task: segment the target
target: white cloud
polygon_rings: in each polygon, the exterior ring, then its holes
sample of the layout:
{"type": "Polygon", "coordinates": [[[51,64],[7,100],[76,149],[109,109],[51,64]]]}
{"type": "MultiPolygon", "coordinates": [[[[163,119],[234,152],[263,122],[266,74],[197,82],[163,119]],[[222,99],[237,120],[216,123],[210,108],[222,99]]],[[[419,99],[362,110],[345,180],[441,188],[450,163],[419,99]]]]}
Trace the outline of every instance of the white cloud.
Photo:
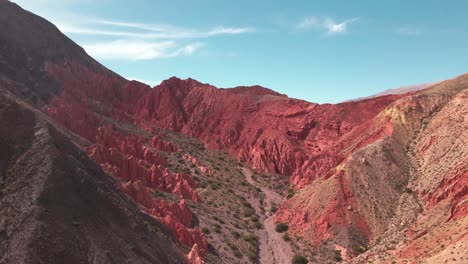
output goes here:
{"type": "Polygon", "coordinates": [[[412,35],[410,36],[419,35],[421,34],[421,31],[418,29],[409,27],[401,27],[397,29],[397,33],[405,35],[412,35]]]}
{"type": "Polygon", "coordinates": [[[200,43],[193,43],[185,45],[180,45],[174,41],[171,40],[158,42],[151,42],[140,40],[113,40],[115,41],[98,42],[94,43],[84,44],[83,47],[91,56],[101,59],[110,59],[133,60],[149,60],[154,59],[175,57],[179,56],[190,55],[197,51],[204,44],[200,43]]]}
{"type": "Polygon", "coordinates": [[[304,18],[296,24],[296,29],[303,30],[315,29],[316,30],[322,30],[326,32],[326,35],[332,35],[341,34],[347,32],[349,25],[357,21],[360,18],[352,18],[341,22],[337,22],[331,18],[327,17],[323,18],[313,16],[304,18]]]}
{"type": "Polygon", "coordinates": [[[57,23],[57,26],[63,33],[87,35],[108,36],[127,37],[147,39],[185,39],[189,38],[193,39],[198,38],[206,38],[221,35],[235,35],[255,32],[255,28],[251,27],[225,27],[221,26],[215,27],[213,29],[204,31],[192,29],[186,29],[168,25],[156,25],[103,20],[94,20],[87,23],[84,25],[71,25],[64,23],[57,23]],[[111,26],[112,28],[101,29],[100,25],[111,26]],[[136,29],[139,31],[123,30],[123,29],[136,29]]]}
{"type": "Polygon", "coordinates": [[[33,1],[25,0],[12,0],[27,9],[44,17],[56,25],[59,30],[75,39],[79,40],[79,44],[83,46],[89,54],[99,59],[147,60],[174,57],[194,54],[204,45],[196,40],[216,37],[223,35],[236,35],[256,32],[255,27],[234,27],[216,26],[204,28],[187,28],[164,24],[142,23],[131,21],[125,21],[89,18],[82,14],[74,13],[74,7],[79,7],[94,0],[37,0],[33,1]]]}
{"type": "Polygon", "coordinates": [[[56,23],[56,25],[63,33],[68,34],[92,35],[103,36],[123,37],[140,38],[169,38],[165,35],[154,34],[150,33],[141,33],[124,31],[106,30],[94,28],[72,25],[64,24],[60,23],[56,23]]]}
{"type": "Polygon", "coordinates": [[[256,31],[257,30],[253,27],[244,27],[240,28],[232,27],[227,27],[219,26],[221,27],[217,27],[208,32],[207,33],[208,36],[213,36],[225,34],[237,34],[252,33],[256,31]]]}

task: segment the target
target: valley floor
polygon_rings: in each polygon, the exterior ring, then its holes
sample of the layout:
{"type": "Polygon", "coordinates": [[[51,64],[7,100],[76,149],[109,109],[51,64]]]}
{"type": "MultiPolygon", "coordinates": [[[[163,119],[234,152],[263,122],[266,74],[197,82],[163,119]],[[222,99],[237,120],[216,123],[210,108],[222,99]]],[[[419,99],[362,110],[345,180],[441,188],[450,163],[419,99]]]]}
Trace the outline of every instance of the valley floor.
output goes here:
{"type": "Polygon", "coordinates": [[[260,188],[264,196],[263,204],[257,200],[252,200],[251,202],[260,220],[263,224],[263,228],[258,230],[256,233],[259,243],[259,262],[267,264],[282,263],[289,263],[293,256],[291,245],[282,238],[282,234],[275,231],[275,224],[273,218],[274,214],[269,211],[268,206],[272,204],[280,205],[285,199],[281,195],[270,189],[260,185],[253,180],[252,175],[252,171],[247,168],[243,168],[242,170],[248,182],[255,187],[260,188]],[[262,206],[267,208],[262,210],[262,206]]]}

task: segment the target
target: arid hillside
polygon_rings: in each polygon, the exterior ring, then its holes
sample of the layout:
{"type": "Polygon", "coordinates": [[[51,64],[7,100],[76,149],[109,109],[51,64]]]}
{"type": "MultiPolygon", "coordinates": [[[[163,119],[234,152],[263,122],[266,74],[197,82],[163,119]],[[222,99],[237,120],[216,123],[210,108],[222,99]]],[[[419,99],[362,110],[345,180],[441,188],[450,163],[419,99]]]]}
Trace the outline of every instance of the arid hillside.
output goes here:
{"type": "Polygon", "coordinates": [[[468,120],[468,74],[442,82],[423,90],[334,104],[317,104],[291,98],[260,86],[221,89],[192,79],[170,78],[153,88],[135,81],[128,81],[102,66],[49,22],[5,0],[0,2],[0,263],[149,263],[289,263],[293,260],[314,263],[348,262],[353,263],[465,263],[468,244],[468,120]]]}

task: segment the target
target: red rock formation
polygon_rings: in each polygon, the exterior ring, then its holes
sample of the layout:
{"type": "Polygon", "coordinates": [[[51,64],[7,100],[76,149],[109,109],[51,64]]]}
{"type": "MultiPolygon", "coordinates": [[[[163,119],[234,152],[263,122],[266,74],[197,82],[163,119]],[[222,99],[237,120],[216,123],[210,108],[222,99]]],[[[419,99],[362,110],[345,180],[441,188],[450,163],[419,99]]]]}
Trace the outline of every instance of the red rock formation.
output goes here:
{"type": "Polygon", "coordinates": [[[115,131],[109,127],[99,127],[96,143],[86,149],[91,158],[113,175],[121,179],[131,181],[142,181],[146,186],[160,190],[174,193],[184,198],[190,199],[194,201],[199,201],[200,197],[195,190],[197,186],[195,182],[188,174],[182,172],[174,174],[165,167],[166,163],[164,158],[144,145],[144,139],[133,135],[125,136],[115,131]]]}
{"type": "Polygon", "coordinates": [[[183,157],[184,159],[190,162],[194,165],[202,172],[208,175],[214,175],[215,171],[214,170],[202,165],[198,159],[194,157],[187,153],[183,155],[183,157]]]}
{"type": "Polygon", "coordinates": [[[99,125],[99,121],[95,114],[91,111],[84,105],[77,103],[68,101],[65,99],[57,97],[53,99],[47,109],[48,115],[55,119],[68,129],[94,143],[96,136],[96,130],[99,125]]]}
{"type": "Polygon", "coordinates": [[[192,248],[188,255],[188,259],[191,264],[203,264],[205,263],[202,258],[197,244],[195,244],[192,248]]]}
{"type": "MultiPolygon", "coordinates": [[[[1,52],[4,56],[1,71],[0,85],[21,99],[31,102],[69,130],[93,143],[85,150],[104,170],[118,179],[121,189],[139,204],[143,210],[168,226],[182,243],[193,248],[188,257],[195,263],[207,251],[207,242],[203,234],[192,226],[193,217],[183,199],[180,203],[167,203],[151,196],[151,192],[158,190],[174,193],[185,199],[200,201],[195,182],[185,173],[171,173],[159,151],[178,151],[176,146],[155,136],[160,128],[180,132],[200,139],[209,147],[228,150],[231,155],[250,164],[259,170],[287,175],[299,192],[280,208],[274,219],[290,224],[291,235],[299,234],[312,244],[327,238],[334,239],[335,246],[353,254],[355,246],[368,245],[392,232],[403,236],[396,226],[407,229],[403,234],[413,241],[403,241],[395,256],[422,259],[442,253],[432,248],[438,241],[452,237],[454,243],[466,240],[467,192],[467,174],[466,121],[467,75],[412,95],[391,95],[333,105],[329,104],[320,105],[290,98],[259,86],[221,89],[192,80],[169,79],[153,89],[139,82],[129,82],[101,66],[55,29],[53,37],[47,38],[44,22],[37,21],[38,29],[23,37],[18,36],[21,23],[3,23],[1,52]],[[153,139],[144,138],[144,131],[149,132],[153,139]],[[109,128],[107,124],[113,124],[121,133],[109,128]]],[[[213,173],[192,157],[185,157],[206,173],[213,173]]],[[[379,255],[378,248],[363,257],[368,261],[379,255]]],[[[4,12],[3,17],[11,16],[13,12],[4,12]]]]}
{"type": "Polygon", "coordinates": [[[192,229],[192,213],[184,200],[181,200],[178,204],[172,203],[168,203],[162,200],[158,200],[150,196],[151,189],[144,185],[143,181],[137,181],[133,182],[129,181],[129,182],[121,184],[120,188],[137,202],[143,210],[157,219],[166,226],[171,229],[177,239],[183,244],[191,247],[196,246],[197,250],[197,256],[203,257],[206,253],[208,245],[207,239],[199,229],[192,229]]]}
{"type": "MultiPolygon", "coordinates": [[[[259,170],[278,173],[292,176],[291,180],[301,188],[319,175],[338,165],[347,155],[344,151],[351,152],[357,149],[342,149],[345,143],[339,141],[346,138],[353,129],[367,122],[392,102],[404,95],[391,95],[374,99],[333,105],[319,105],[289,98],[262,87],[242,87],[231,89],[219,89],[191,80],[183,80],[172,78],[163,82],[143,98],[138,105],[139,118],[156,126],[181,132],[198,138],[211,147],[227,149],[240,160],[245,160],[259,170]],[[321,171],[317,171],[315,167],[322,167],[321,171]]],[[[361,146],[384,136],[389,132],[384,132],[380,135],[370,135],[362,140],[361,146]]],[[[365,132],[366,125],[360,129],[365,132]]]]}
{"type": "Polygon", "coordinates": [[[154,136],[151,140],[151,146],[159,150],[167,152],[173,152],[177,151],[178,148],[176,146],[169,142],[161,139],[157,136],[154,136]]]}
{"type": "MultiPolygon", "coordinates": [[[[176,151],[177,147],[157,136],[152,137],[150,144],[138,137],[117,135],[110,131],[93,132],[100,125],[95,113],[133,124],[151,133],[156,133],[158,128],[169,129],[199,138],[209,147],[227,149],[231,155],[248,162],[256,169],[291,176],[290,180],[298,189],[307,188],[282,206],[276,215],[275,220],[291,223],[291,232],[303,235],[312,244],[327,238],[346,237],[343,241],[354,241],[350,243],[337,243],[337,247],[346,248],[352,258],[354,248],[362,246],[383,233],[396,211],[389,205],[401,196],[401,190],[397,190],[407,176],[408,157],[404,153],[410,138],[416,133],[422,120],[449,101],[451,96],[390,95],[376,98],[333,105],[319,105],[289,98],[261,87],[243,87],[232,89],[219,89],[196,81],[172,78],[150,91],[140,90],[141,99],[125,100],[120,96],[122,89],[106,88],[112,97],[101,109],[88,102],[78,111],[68,105],[81,105],[87,96],[103,100],[102,96],[91,91],[74,92],[72,87],[63,90],[61,97],[53,100],[49,107],[50,114],[67,127],[90,140],[96,135],[98,143],[88,148],[88,152],[105,170],[119,178],[132,182],[141,181],[144,186],[171,192],[195,201],[199,200],[195,183],[187,174],[173,174],[165,167],[156,150],[168,152],[176,151]],[[69,122],[71,116],[76,120],[91,120],[88,124],[76,125],[69,122]],[[374,163],[383,168],[384,172],[375,168],[374,163]],[[393,154],[385,155],[373,155],[386,152],[393,154]],[[369,195],[375,200],[365,201],[369,195]]],[[[439,188],[423,188],[417,192],[426,202],[429,209],[438,211],[439,205],[449,201],[453,221],[464,218],[467,213],[466,192],[466,168],[457,167],[438,183],[439,188]]],[[[159,215],[155,212],[148,212],[170,227],[186,245],[203,244],[203,240],[196,231],[189,232],[184,224],[178,222],[169,214],[159,215]]],[[[433,132],[431,137],[421,139],[416,151],[418,160],[425,156],[434,158],[423,162],[433,162],[442,158],[429,153],[443,153],[442,145],[433,151],[433,146],[445,136],[433,132]]],[[[191,156],[184,157],[205,173],[213,173],[191,156]]],[[[106,87],[124,87],[119,82],[96,79],[106,87]]],[[[62,76],[59,70],[55,69],[54,74],[62,76]]],[[[466,101],[462,95],[457,101],[466,101]]]]}

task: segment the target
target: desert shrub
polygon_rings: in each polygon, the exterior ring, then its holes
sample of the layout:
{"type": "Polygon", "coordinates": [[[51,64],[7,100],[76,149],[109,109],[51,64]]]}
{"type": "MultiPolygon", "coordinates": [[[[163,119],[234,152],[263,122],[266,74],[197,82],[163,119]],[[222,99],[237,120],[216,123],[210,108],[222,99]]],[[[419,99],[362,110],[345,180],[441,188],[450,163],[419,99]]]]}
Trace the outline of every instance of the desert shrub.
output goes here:
{"type": "Polygon", "coordinates": [[[341,251],[339,250],[335,250],[334,253],[334,260],[338,262],[341,262],[343,260],[341,255],[341,251]]]}
{"type": "Polygon", "coordinates": [[[257,255],[256,254],[252,252],[248,252],[247,255],[249,259],[250,260],[254,263],[256,263],[257,257],[257,255]]]}
{"type": "Polygon", "coordinates": [[[271,204],[270,211],[270,212],[275,213],[278,209],[277,205],[276,204],[272,202],[271,204]]]}
{"type": "Polygon", "coordinates": [[[254,215],[254,210],[252,209],[247,209],[244,213],[244,217],[252,217],[250,216],[254,215]]]}
{"type": "Polygon", "coordinates": [[[257,239],[255,235],[251,234],[244,236],[244,238],[243,239],[254,247],[258,246],[257,245],[257,239]]]}
{"type": "Polygon", "coordinates": [[[261,229],[263,227],[261,223],[259,222],[255,222],[255,224],[254,225],[256,229],[261,229]]]}
{"type": "Polygon", "coordinates": [[[200,230],[205,234],[210,234],[211,233],[209,229],[205,227],[204,227],[200,230]]]}
{"type": "Polygon", "coordinates": [[[307,258],[303,257],[305,256],[298,255],[294,255],[292,259],[292,264],[307,264],[308,262],[307,258]]]}
{"type": "Polygon", "coordinates": [[[242,258],[243,254],[238,250],[234,250],[233,252],[234,256],[238,258],[242,258]]]}
{"type": "Polygon", "coordinates": [[[231,234],[237,239],[239,239],[241,236],[239,232],[235,231],[231,231],[231,234]]]}
{"type": "Polygon", "coordinates": [[[288,188],[288,193],[286,197],[288,199],[292,198],[295,194],[295,193],[294,189],[290,188],[289,190],[288,188]]]}
{"type": "Polygon", "coordinates": [[[275,229],[275,231],[280,233],[285,232],[288,230],[288,225],[287,225],[283,223],[277,223],[275,229]]]}

